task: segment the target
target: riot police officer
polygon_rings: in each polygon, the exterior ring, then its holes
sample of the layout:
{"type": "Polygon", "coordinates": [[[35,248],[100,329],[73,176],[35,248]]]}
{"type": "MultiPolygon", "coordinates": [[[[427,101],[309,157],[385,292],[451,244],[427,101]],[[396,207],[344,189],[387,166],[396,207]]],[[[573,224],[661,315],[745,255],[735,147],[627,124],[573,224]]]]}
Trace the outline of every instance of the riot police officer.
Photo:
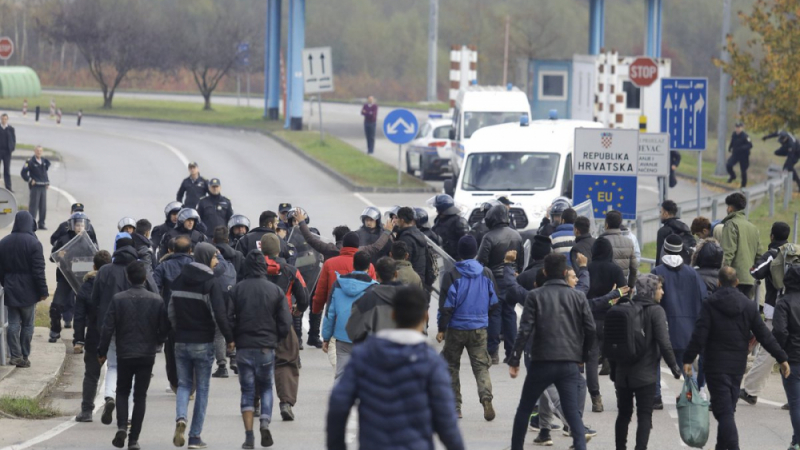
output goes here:
{"type": "Polygon", "coordinates": [[[489,210],[493,207],[502,203],[497,200],[490,200],[482,204],[480,208],[481,215],[480,213],[481,220],[470,224],[471,229],[470,234],[475,238],[478,245],[480,247],[483,237],[490,230],[486,223],[485,218],[489,210]]]}
{"type": "Polygon", "coordinates": [[[415,214],[415,222],[420,231],[428,238],[438,245],[439,241],[438,235],[432,231],[430,227],[428,227],[429,217],[428,213],[425,209],[417,207],[418,208],[414,208],[415,214]]]}
{"type": "MultiPolygon", "coordinates": [[[[151,233],[151,239],[154,245],[154,250],[157,250],[164,235],[176,226],[178,212],[182,209],[183,205],[177,201],[169,202],[164,209],[165,219],[164,223],[154,227],[151,233]]],[[[160,254],[156,256],[160,259],[163,255],[160,254]]]]}
{"type": "Polygon", "coordinates": [[[744,130],[744,124],[738,121],[735,125],[735,130],[732,135],[728,150],[731,155],[727,162],[726,166],[729,176],[728,183],[733,182],[736,178],[736,174],[733,169],[736,164],[740,164],[741,177],[742,181],[741,186],[743,189],[747,184],[747,172],[749,165],[749,160],[750,152],[753,146],[750,138],[744,130]]]}
{"type": "MultiPolygon", "coordinates": [[[[64,235],[70,231],[70,226],[69,224],[71,217],[59,225],[50,237],[50,244],[53,245],[64,235]]],[[[80,203],[75,203],[71,205],[71,215],[77,212],[84,212],[84,204],[80,203]]],[[[88,226],[87,232],[93,243],[97,244],[95,232],[90,222],[88,226]]]]}
{"type": "Polygon", "coordinates": [[[192,243],[192,249],[199,243],[207,241],[205,235],[201,232],[197,231],[196,227],[200,219],[199,215],[195,209],[191,208],[182,208],[179,212],[177,216],[176,226],[164,235],[159,245],[159,255],[165,255],[168,251],[167,247],[170,240],[182,235],[188,236],[192,243]]]}
{"type": "Polygon", "coordinates": [[[123,217],[118,223],[118,231],[127,233],[130,235],[134,235],[136,228],[136,220],[130,217],[123,217]]]}
{"type": "MultiPolygon", "coordinates": [[[[55,343],[60,339],[60,333],[62,329],[61,322],[63,316],[64,328],[71,328],[74,313],[75,299],[75,294],[67,279],[60,269],[56,269],[56,276],[57,285],[49,311],[50,321],[50,330],[48,342],[55,343]]],[[[82,212],[77,212],[72,214],[67,222],[69,229],[66,233],[62,234],[53,245],[52,254],[56,253],[80,233],[85,230],[88,230],[90,222],[88,216],[82,212]]]]}
{"type": "MultiPolygon", "coordinates": [[[[361,217],[362,226],[355,232],[359,235],[360,246],[367,246],[372,244],[380,238],[383,231],[382,218],[380,210],[373,206],[365,208],[362,212],[361,217]]],[[[388,256],[391,246],[391,242],[388,242],[386,246],[379,253],[373,257],[372,262],[374,265],[382,256],[388,256]]]]}
{"type": "Polygon", "coordinates": [[[800,189],[800,179],[794,167],[800,159],[800,145],[797,141],[796,138],[786,131],[782,131],[766,135],[761,139],[765,141],[770,138],[777,137],[781,147],[773,153],[777,156],[782,156],[787,157],[783,167],[783,171],[791,172],[793,176],[793,180],[798,184],[798,188],[800,189]]]}
{"type": "Polygon", "coordinates": [[[197,206],[197,210],[202,222],[206,225],[205,235],[210,239],[213,237],[216,226],[225,226],[233,215],[233,210],[231,200],[221,194],[221,183],[219,178],[212,178],[208,184],[208,190],[209,194],[200,201],[197,206]]]}
{"type": "Polygon", "coordinates": [[[557,226],[561,224],[561,216],[563,212],[571,207],[571,203],[569,199],[565,197],[558,197],[553,201],[548,209],[548,213],[549,217],[544,217],[541,222],[540,227],[536,234],[549,237],[554,231],[557,226]]]}
{"type": "Polygon", "coordinates": [[[229,245],[234,248],[235,248],[242,237],[250,231],[251,224],[249,219],[245,216],[240,214],[234,214],[228,222],[229,236],[229,245]]]}
{"type": "Polygon", "coordinates": [[[454,259],[458,260],[458,242],[460,238],[467,234],[470,230],[469,226],[466,220],[461,216],[460,211],[455,205],[453,198],[449,195],[441,193],[428,201],[437,211],[437,216],[434,222],[432,229],[439,237],[442,249],[450,256],[454,259]]]}

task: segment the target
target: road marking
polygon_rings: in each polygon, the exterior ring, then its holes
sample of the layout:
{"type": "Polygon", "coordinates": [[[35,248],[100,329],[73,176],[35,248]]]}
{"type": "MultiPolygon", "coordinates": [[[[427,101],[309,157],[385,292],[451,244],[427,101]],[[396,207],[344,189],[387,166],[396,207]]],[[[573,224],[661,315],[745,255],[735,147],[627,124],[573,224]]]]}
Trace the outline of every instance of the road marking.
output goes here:
{"type": "Polygon", "coordinates": [[[373,206],[372,202],[371,202],[365,197],[359,193],[355,192],[357,193],[353,193],[354,196],[368,206],[373,206]]]}
{"type": "Polygon", "coordinates": [[[50,188],[60,194],[67,200],[70,205],[77,203],[78,203],[75,197],[63,189],[59,188],[55,186],[51,185],[50,188]]]}
{"type": "Polygon", "coordinates": [[[657,188],[652,186],[640,185],[639,184],[638,188],[644,190],[654,193],[659,193],[657,188]]]}
{"type": "Polygon", "coordinates": [[[162,146],[166,148],[174,154],[181,162],[184,166],[188,166],[189,160],[184,153],[175,147],[167,143],[160,141],[151,139],[143,138],[136,138],[156,144],[162,146]]]}

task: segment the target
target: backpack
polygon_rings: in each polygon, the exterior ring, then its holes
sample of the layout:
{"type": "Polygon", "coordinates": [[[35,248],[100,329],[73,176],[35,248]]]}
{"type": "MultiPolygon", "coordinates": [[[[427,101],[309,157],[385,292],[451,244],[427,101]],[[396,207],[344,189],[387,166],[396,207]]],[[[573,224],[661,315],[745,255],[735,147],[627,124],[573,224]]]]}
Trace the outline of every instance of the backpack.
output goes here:
{"type": "Polygon", "coordinates": [[[686,264],[690,264],[692,256],[697,246],[697,242],[694,236],[689,232],[682,231],[681,233],[676,233],[674,229],[672,229],[672,234],[678,235],[682,240],[684,252],[684,259],[686,264]]]}
{"type": "Polygon", "coordinates": [[[772,277],[772,284],[779,291],[784,289],[784,276],[792,266],[800,267],[800,246],[791,243],[787,243],[780,247],[778,250],[777,256],[770,262],[770,273],[772,277]]]}
{"type": "Polygon", "coordinates": [[[439,278],[440,270],[438,260],[435,255],[435,253],[430,244],[426,244],[425,251],[426,249],[426,263],[425,278],[423,281],[426,286],[433,286],[434,282],[439,278]]]}
{"type": "Polygon", "coordinates": [[[630,301],[614,305],[607,313],[604,324],[604,330],[603,353],[609,360],[622,363],[633,363],[639,360],[645,352],[647,343],[643,326],[644,320],[643,316],[644,308],[638,303],[630,301]]]}

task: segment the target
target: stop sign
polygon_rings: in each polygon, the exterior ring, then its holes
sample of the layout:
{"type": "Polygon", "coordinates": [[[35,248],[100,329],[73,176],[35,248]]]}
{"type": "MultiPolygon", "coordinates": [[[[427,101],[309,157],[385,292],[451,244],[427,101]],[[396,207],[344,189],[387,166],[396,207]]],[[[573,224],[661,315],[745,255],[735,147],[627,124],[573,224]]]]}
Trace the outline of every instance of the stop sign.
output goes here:
{"type": "Polygon", "coordinates": [[[14,49],[13,41],[7,37],[0,37],[0,60],[7,60],[13,55],[14,49]]]}
{"type": "Polygon", "coordinates": [[[629,66],[629,76],[631,81],[638,87],[647,87],[653,84],[658,78],[658,67],[656,63],[653,59],[646,57],[639,57],[629,66]]]}

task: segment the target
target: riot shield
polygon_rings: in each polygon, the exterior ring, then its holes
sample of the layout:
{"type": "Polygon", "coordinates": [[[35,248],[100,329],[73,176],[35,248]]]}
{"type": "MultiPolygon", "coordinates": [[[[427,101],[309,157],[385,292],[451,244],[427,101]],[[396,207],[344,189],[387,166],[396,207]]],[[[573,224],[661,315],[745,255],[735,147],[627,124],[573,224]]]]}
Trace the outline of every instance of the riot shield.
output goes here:
{"type": "Polygon", "coordinates": [[[527,268],[530,261],[532,249],[532,245],[530,240],[525,240],[523,247],[524,251],[524,263],[523,268],[527,268]]]}
{"type": "MultiPolygon", "coordinates": [[[[287,242],[295,246],[296,252],[296,260],[294,265],[300,272],[306,284],[309,294],[313,291],[321,272],[321,268],[324,262],[324,257],[310,246],[305,240],[302,234],[297,227],[293,227],[287,237],[287,242]]],[[[324,241],[325,239],[321,237],[319,238],[324,241]]]]}
{"type": "Polygon", "coordinates": [[[434,257],[438,265],[439,277],[434,284],[433,289],[438,295],[439,291],[439,285],[438,281],[443,274],[453,269],[455,266],[456,261],[440,247],[429,238],[426,236],[427,243],[434,252],[434,257]]]}
{"type": "Polygon", "coordinates": [[[57,251],[50,255],[51,260],[57,263],[58,268],[67,280],[73,290],[76,294],[83,282],[84,275],[93,270],[93,260],[94,256],[98,250],[86,232],[82,231],[66,244],[57,251]]]}
{"type": "Polygon", "coordinates": [[[598,236],[599,232],[598,228],[596,224],[594,216],[594,212],[592,200],[587,200],[577,205],[572,207],[576,212],[580,216],[584,216],[588,218],[590,222],[590,234],[595,238],[598,236]]]}

